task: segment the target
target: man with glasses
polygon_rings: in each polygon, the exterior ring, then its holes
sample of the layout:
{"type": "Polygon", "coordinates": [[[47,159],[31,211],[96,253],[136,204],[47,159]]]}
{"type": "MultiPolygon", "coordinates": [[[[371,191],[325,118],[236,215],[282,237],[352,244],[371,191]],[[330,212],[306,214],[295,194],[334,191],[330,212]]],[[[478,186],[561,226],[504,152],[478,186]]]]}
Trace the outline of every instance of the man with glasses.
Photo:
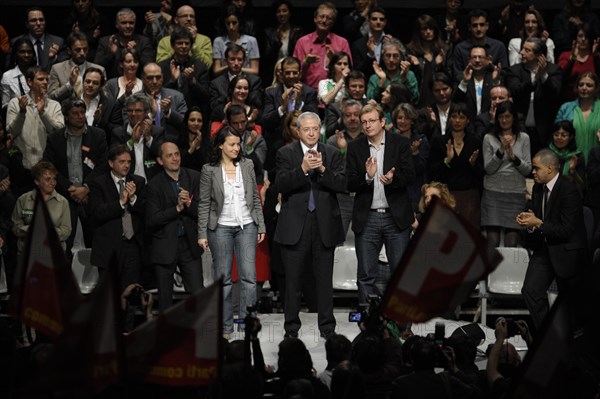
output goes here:
{"type": "Polygon", "coordinates": [[[274,238],[281,246],[281,251],[285,272],[285,294],[284,307],[285,319],[284,328],[286,337],[298,337],[301,322],[299,317],[302,274],[311,270],[315,278],[318,307],[318,326],[321,337],[328,338],[334,333],[336,323],[333,313],[333,293],[332,282],[334,251],[336,246],[344,240],[341,218],[336,194],[345,191],[346,182],[342,155],[336,148],[319,142],[321,125],[319,116],[313,112],[304,112],[297,119],[300,140],[282,147],[277,153],[277,186],[282,198],[281,209],[274,238]]]}
{"type": "Polygon", "coordinates": [[[128,116],[126,125],[112,130],[111,147],[120,144],[125,144],[131,152],[132,160],[131,170],[133,174],[142,177],[147,182],[161,170],[156,163],[156,158],[158,155],[160,144],[164,141],[165,131],[163,127],[154,125],[149,116],[151,112],[150,102],[148,96],[139,92],[128,97],[125,102],[125,109],[128,116]]]}
{"type": "MultiPolygon", "coordinates": [[[[188,30],[191,35],[191,47],[190,54],[193,59],[202,62],[209,71],[213,63],[212,52],[212,46],[210,38],[199,33],[196,24],[196,15],[194,9],[188,5],[184,5],[179,7],[176,14],[173,18],[174,26],[180,26],[188,30]]],[[[156,61],[159,63],[164,60],[171,58],[176,51],[169,36],[165,36],[158,44],[156,61]]]]}
{"type": "Polygon", "coordinates": [[[489,25],[488,14],[484,11],[480,9],[474,9],[469,14],[469,30],[472,36],[457,44],[452,55],[453,67],[453,78],[458,84],[463,78],[463,73],[469,62],[471,48],[476,45],[487,47],[488,54],[492,57],[491,62],[494,66],[500,64],[501,68],[509,66],[506,46],[500,41],[487,36],[489,25]]]}
{"type": "Polygon", "coordinates": [[[331,32],[337,17],[337,10],[334,4],[330,2],[323,2],[317,9],[314,14],[315,31],[300,38],[296,43],[293,55],[301,61],[302,65],[302,81],[317,90],[319,81],[327,78],[328,72],[328,66],[331,54],[341,51],[351,54],[350,48],[346,39],[331,32]]]}
{"type": "Polygon", "coordinates": [[[361,109],[360,118],[364,134],[349,143],[346,161],[347,187],[349,192],[355,192],[352,228],[355,234],[356,250],[358,263],[357,280],[359,304],[366,304],[369,296],[382,294],[375,284],[378,272],[378,259],[383,244],[385,244],[387,257],[392,272],[397,267],[408,244],[410,231],[414,216],[408,189],[415,179],[415,174],[411,152],[411,142],[406,138],[384,130],[386,120],[382,107],[377,104],[367,104],[361,109]]]}
{"type": "MultiPolygon", "coordinates": [[[[58,53],[62,50],[64,43],[63,39],[57,36],[49,34],[45,32],[46,24],[46,20],[42,9],[37,7],[31,7],[26,12],[27,19],[26,21],[27,33],[16,37],[11,40],[11,50],[15,41],[20,38],[28,38],[33,44],[38,66],[47,71],[51,68],[52,65],[58,61],[58,53]]],[[[11,55],[9,54],[6,59],[10,61],[11,55]]]]}

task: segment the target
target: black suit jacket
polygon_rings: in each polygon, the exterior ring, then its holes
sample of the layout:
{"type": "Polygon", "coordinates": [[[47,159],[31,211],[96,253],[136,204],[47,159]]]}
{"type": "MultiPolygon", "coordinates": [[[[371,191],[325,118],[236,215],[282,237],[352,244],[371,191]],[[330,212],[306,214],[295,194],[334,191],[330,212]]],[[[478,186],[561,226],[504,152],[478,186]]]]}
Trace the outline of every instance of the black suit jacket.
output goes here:
{"type": "Polygon", "coordinates": [[[548,144],[555,116],[560,106],[560,95],[562,84],[562,70],[555,64],[548,63],[547,69],[548,77],[545,82],[532,82],[530,71],[525,68],[523,64],[515,64],[506,71],[505,82],[511,93],[517,112],[527,117],[528,112],[531,92],[534,92],[534,108],[535,124],[539,138],[543,140],[543,144],[548,144]]]}
{"type": "MultiPolygon", "coordinates": [[[[123,72],[116,57],[123,48],[119,43],[116,55],[110,51],[109,38],[113,35],[110,35],[100,38],[94,61],[94,63],[101,65],[105,68],[108,80],[109,79],[121,76],[123,72]]],[[[136,33],[134,33],[131,40],[135,41],[136,43],[135,49],[140,61],[140,69],[148,63],[155,61],[155,51],[152,46],[149,38],[136,33]]]]}
{"type": "Polygon", "coordinates": [[[143,162],[145,175],[148,181],[158,174],[162,169],[156,160],[160,146],[164,141],[165,132],[164,128],[152,125],[152,134],[153,140],[151,146],[144,145],[143,150],[143,160],[137,160],[132,141],[130,143],[131,136],[127,131],[127,127],[120,126],[112,130],[111,147],[121,144],[126,144],[131,152],[132,160],[131,173],[133,173],[138,162],[143,162]]]}
{"type": "MultiPolygon", "coordinates": [[[[91,180],[108,170],[108,157],[107,142],[105,134],[103,130],[96,128],[87,126],[87,131],[82,137],[81,153],[83,174],[83,183],[90,185],[91,180]]],[[[48,136],[46,148],[42,159],[52,162],[58,171],[56,189],[58,193],[71,200],[68,189],[73,183],[69,180],[67,150],[66,128],[61,128],[48,136]]]]}
{"type": "Polygon", "coordinates": [[[182,93],[188,108],[195,106],[202,108],[204,111],[208,109],[206,106],[209,100],[209,70],[203,62],[194,59],[190,57],[185,63],[180,66],[183,75],[183,69],[194,66],[195,73],[192,79],[188,80],[184,78],[177,80],[173,80],[170,69],[171,61],[175,59],[173,57],[162,61],[158,64],[161,68],[164,81],[164,87],[169,89],[176,90],[182,93]]]}
{"type": "MultiPolygon", "coordinates": [[[[268,88],[265,92],[265,104],[263,112],[263,125],[265,129],[264,136],[268,145],[277,139],[282,137],[283,127],[283,121],[288,110],[280,117],[278,110],[282,102],[282,95],[284,88],[283,84],[282,86],[268,88]]],[[[317,92],[310,86],[303,84],[299,101],[296,102],[296,109],[300,110],[304,112],[309,111],[317,113],[318,111],[317,92]]]]}
{"type": "Polygon", "coordinates": [[[367,79],[374,74],[373,63],[376,59],[368,56],[368,48],[367,44],[368,40],[368,37],[362,36],[357,40],[352,43],[351,48],[353,65],[353,69],[362,71],[366,75],[367,79]]]}
{"type": "MultiPolygon", "coordinates": [[[[477,116],[477,100],[475,82],[474,77],[467,83],[467,91],[466,93],[460,90],[458,83],[453,92],[453,102],[464,102],[468,109],[470,121],[474,121],[477,116]]],[[[481,108],[480,113],[484,113],[490,111],[491,104],[490,91],[494,84],[491,73],[486,73],[484,77],[482,89],[481,108]]]]}
{"type": "Polygon", "coordinates": [[[179,214],[176,209],[177,203],[177,197],[172,187],[170,178],[164,171],[155,176],[147,185],[146,192],[146,224],[152,237],[151,256],[152,262],[158,264],[171,264],[176,260],[178,241],[179,221],[183,223],[185,231],[185,236],[194,257],[201,258],[202,250],[197,242],[198,236],[197,217],[199,198],[200,172],[181,167],[179,178],[179,186],[188,191],[193,197],[191,206],[186,208],[179,214]]]}
{"type": "Polygon", "coordinates": [[[306,176],[300,167],[304,156],[300,142],[295,142],[280,148],[276,155],[277,161],[277,174],[276,178],[278,190],[282,195],[282,202],[274,240],[282,245],[294,245],[299,241],[307,214],[309,194],[312,187],[315,204],[320,236],[324,246],[332,247],[344,241],[345,236],[342,226],[341,215],[337,199],[336,193],[345,191],[346,182],[343,157],[336,147],[325,144],[318,143],[318,151],[322,154],[325,170],[323,174],[316,172],[306,176]]]}
{"type": "Polygon", "coordinates": [[[587,259],[586,233],[583,216],[583,208],[581,196],[576,186],[563,176],[559,177],[549,197],[544,216],[542,218],[543,184],[535,184],[532,193],[532,209],[537,217],[544,220],[542,227],[526,234],[528,247],[534,250],[534,257],[536,251],[542,250],[544,245],[547,246],[548,253],[554,270],[559,277],[566,278],[571,277],[582,271],[587,259]]]}
{"type": "MultiPolygon", "coordinates": [[[[210,82],[210,103],[211,115],[210,117],[212,121],[222,121],[225,115],[223,111],[224,107],[228,101],[228,88],[230,83],[227,70],[210,82]]],[[[264,101],[264,91],[262,87],[262,80],[257,76],[249,74],[242,74],[248,79],[250,87],[249,88],[248,103],[253,105],[258,108],[262,108],[264,101]]]]}
{"type": "MultiPolygon", "coordinates": [[[[414,219],[412,206],[408,191],[408,187],[412,184],[415,178],[415,174],[410,147],[410,141],[406,138],[399,135],[386,132],[384,144],[384,162],[382,174],[395,167],[394,176],[392,183],[384,186],[385,195],[393,218],[399,228],[404,229],[410,226],[414,219]]],[[[352,221],[352,229],[357,235],[363,230],[372,204],[374,188],[374,181],[367,183],[366,178],[366,169],[365,162],[371,156],[367,137],[363,135],[349,143],[346,159],[346,171],[348,178],[348,191],[356,193],[352,221]]]]}
{"type": "Polygon", "coordinates": [[[99,121],[92,126],[102,129],[105,133],[110,144],[112,130],[123,125],[122,110],[122,106],[118,101],[103,94],[100,94],[100,104],[102,105],[100,117],[99,121]]]}
{"type": "MultiPolygon", "coordinates": [[[[125,211],[119,201],[119,192],[109,171],[92,180],[90,186],[89,203],[95,225],[91,256],[91,263],[99,267],[108,267],[112,257],[121,246],[123,232],[121,219],[125,211]]],[[[131,214],[134,231],[134,238],[142,247],[144,228],[143,224],[144,212],[144,203],[143,192],[145,184],[144,179],[138,176],[130,175],[126,177],[126,182],[133,181],[136,185],[136,202],[132,208],[128,203],[127,208],[131,214]]]]}
{"type": "MultiPolygon", "coordinates": [[[[49,72],[53,64],[62,61],[61,56],[61,52],[64,52],[65,45],[64,40],[60,37],[51,34],[45,33],[44,35],[44,39],[42,55],[41,59],[38,60],[38,65],[48,72],[49,72]],[[52,58],[49,58],[49,50],[53,44],[58,45],[59,49],[57,55],[52,58]]],[[[7,60],[11,60],[12,56],[13,46],[14,42],[20,38],[25,38],[29,39],[29,35],[30,34],[26,33],[11,39],[11,48],[7,56],[7,60]]],[[[35,53],[35,41],[33,42],[34,48],[34,55],[35,53]]]]}

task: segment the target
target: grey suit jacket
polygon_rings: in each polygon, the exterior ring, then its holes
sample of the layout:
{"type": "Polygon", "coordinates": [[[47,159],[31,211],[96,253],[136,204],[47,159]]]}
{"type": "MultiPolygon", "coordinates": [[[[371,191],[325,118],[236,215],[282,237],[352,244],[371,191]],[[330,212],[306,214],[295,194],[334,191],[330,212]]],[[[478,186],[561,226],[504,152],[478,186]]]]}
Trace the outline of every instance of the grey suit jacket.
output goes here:
{"type": "MultiPolygon", "coordinates": [[[[70,72],[75,65],[71,60],[67,60],[53,65],[49,74],[48,89],[48,96],[52,99],[61,102],[73,96],[75,96],[74,87],[65,85],[69,82],[70,72]]],[[[93,67],[100,69],[106,79],[106,73],[104,67],[87,61],[79,67],[84,71],[88,68],[93,67]]]]}
{"type": "MultiPolygon", "coordinates": [[[[198,239],[207,239],[207,229],[213,230],[217,227],[217,223],[222,211],[224,202],[224,186],[221,165],[213,166],[209,164],[205,164],[202,169],[200,183],[200,196],[198,212],[198,239]]],[[[254,221],[258,226],[258,232],[262,234],[266,232],[261,204],[258,191],[254,170],[253,161],[243,158],[239,162],[241,169],[245,195],[245,200],[254,221]]]]}

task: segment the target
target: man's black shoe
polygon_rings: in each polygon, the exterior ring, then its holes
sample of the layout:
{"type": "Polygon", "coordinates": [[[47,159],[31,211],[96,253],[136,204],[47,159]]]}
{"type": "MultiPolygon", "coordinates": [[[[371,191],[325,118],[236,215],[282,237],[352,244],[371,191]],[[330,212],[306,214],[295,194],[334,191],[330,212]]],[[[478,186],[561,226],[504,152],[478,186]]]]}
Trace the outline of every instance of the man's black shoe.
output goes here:
{"type": "Polygon", "coordinates": [[[289,337],[294,338],[298,338],[298,332],[293,330],[289,331],[286,331],[284,335],[284,338],[288,338],[289,337]]]}
{"type": "Polygon", "coordinates": [[[335,331],[331,330],[325,330],[320,332],[320,336],[326,340],[330,338],[332,336],[336,334],[335,331]]]}

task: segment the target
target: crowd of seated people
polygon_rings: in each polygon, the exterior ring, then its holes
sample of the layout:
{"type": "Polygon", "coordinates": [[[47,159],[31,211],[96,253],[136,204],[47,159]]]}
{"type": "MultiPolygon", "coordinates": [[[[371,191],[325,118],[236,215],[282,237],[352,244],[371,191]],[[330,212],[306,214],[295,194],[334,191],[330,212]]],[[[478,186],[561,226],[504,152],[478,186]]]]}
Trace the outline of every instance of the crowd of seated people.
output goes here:
{"type": "MultiPolygon", "coordinates": [[[[375,216],[390,223],[384,234],[409,236],[424,210],[418,207],[424,183],[441,184],[453,198],[452,208],[473,226],[486,233],[493,246],[525,246],[535,229],[551,234],[549,220],[523,220],[520,212],[535,208],[536,194],[526,182],[545,183],[539,172],[547,166],[576,187],[578,214],[588,214],[585,248],[588,263],[600,242],[600,22],[587,0],[567,0],[552,22],[527,1],[509,1],[507,7],[465,10],[462,0],[446,0],[440,15],[420,15],[412,26],[398,26],[391,10],[380,7],[375,0],[355,0],[353,10],[338,10],[333,1],[318,4],[310,20],[298,21],[298,1],[276,0],[264,19],[250,1],[224,1],[213,29],[197,25],[196,18],[204,9],[184,2],[160,1],[141,16],[126,6],[110,15],[91,0],[75,0],[67,21],[70,31],[64,38],[49,33],[62,22],[45,18],[46,9],[32,6],[23,13],[25,30],[1,31],[0,196],[17,211],[3,209],[0,215],[0,247],[9,283],[17,268],[36,186],[49,206],[56,200],[69,210],[55,225],[69,260],[78,246],[92,248],[92,259],[98,260],[106,235],[118,260],[122,288],[138,283],[146,288],[170,286],[170,274],[178,265],[188,292],[203,287],[201,254],[210,247],[213,256],[225,259],[213,273],[231,278],[233,250],[239,267],[246,268],[243,244],[226,246],[210,241],[217,225],[242,229],[246,224],[258,227],[254,248],[267,236],[256,257],[256,273],[233,272],[233,281],[258,290],[257,278],[269,280],[284,299],[302,295],[325,321],[329,304],[323,304],[314,247],[327,254],[341,244],[352,225],[360,247],[381,251],[381,244],[367,234],[375,216]],[[308,257],[294,290],[284,295],[291,253],[308,257]],[[289,238],[296,226],[276,226],[279,219],[310,223],[314,231],[289,238]],[[326,207],[335,226],[325,236],[319,207],[326,207]],[[213,179],[224,186],[216,192],[202,185],[213,179]],[[198,224],[208,205],[215,218],[198,224]],[[216,165],[230,165],[219,172],[202,179],[216,165]],[[241,181],[253,183],[257,189],[245,190],[241,181]],[[539,150],[555,153],[555,162],[539,150]],[[399,153],[389,155],[384,148],[392,148],[399,153]],[[237,139],[213,141],[231,135],[237,139]]],[[[332,393],[336,374],[349,385],[355,373],[374,373],[393,390],[410,390],[411,381],[388,379],[388,370],[372,369],[367,357],[345,364],[343,358],[329,377],[332,393]]],[[[308,386],[295,389],[311,389],[318,397],[321,383],[301,369],[308,386]]],[[[424,380],[430,378],[428,360],[413,359],[424,380]]],[[[414,351],[424,354],[432,348],[418,341],[414,351]]],[[[320,330],[328,339],[336,323],[320,330]]],[[[159,309],[171,302],[159,294],[159,309]]],[[[299,327],[285,331],[293,339],[299,327]]],[[[101,276],[109,265],[99,261],[101,276]]],[[[382,342],[369,343],[379,350],[382,342]]]]}

